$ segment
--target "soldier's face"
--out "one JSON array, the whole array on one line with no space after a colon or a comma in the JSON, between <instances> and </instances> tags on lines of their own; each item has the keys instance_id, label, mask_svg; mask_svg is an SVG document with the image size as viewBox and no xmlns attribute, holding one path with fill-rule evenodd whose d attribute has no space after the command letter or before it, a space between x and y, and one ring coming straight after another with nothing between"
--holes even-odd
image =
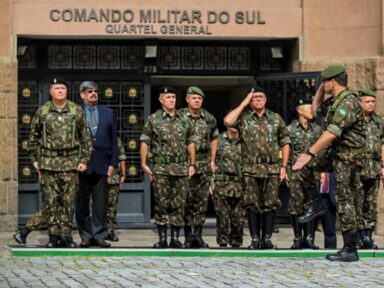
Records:
<instances>
[{"instance_id":1,"label":"soldier's face","mask_svg":"<svg viewBox=\"0 0 384 288\"><path fill-rule=\"evenodd\" d=\"M364 113L369 113L367 114L373 113L373 112L375 108L376 98L371 96L361 96L360 99L360 105Z\"/></svg>"},{"instance_id":2,"label":"soldier's face","mask_svg":"<svg viewBox=\"0 0 384 288\"><path fill-rule=\"evenodd\" d=\"M203 97L199 95L193 94L191 94L186 96L186 102L187 102L189 107L193 109L201 109L203 102Z\"/></svg>"},{"instance_id":3,"label":"soldier's face","mask_svg":"<svg viewBox=\"0 0 384 288\"><path fill-rule=\"evenodd\" d=\"M328 79L323 81L324 92L328 94L332 94L331 93L334 87L335 80L333 79Z\"/></svg>"},{"instance_id":4,"label":"soldier's face","mask_svg":"<svg viewBox=\"0 0 384 288\"><path fill-rule=\"evenodd\" d=\"M298 113L304 117L305 118L309 120L313 119L313 116L311 110L312 105L310 104L303 104L305 105L300 105L298 108Z\"/></svg>"},{"instance_id":5,"label":"soldier's face","mask_svg":"<svg viewBox=\"0 0 384 288\"><path fill-rule=\"evenodd\" d=\"M67 89L66 85L62 84L55 84L51 86L50 90L50 94L53 100L63 100L67 98Z\"/></svg>"},{"instance_id":6,"label":"soldier's face","mask_svg":"<svg viewBox=\"0 0 384 288\"><path fill-rule=\"evenodd\" d=\"M94 89L88 89L80 93L81 97L86 105L91 106L93 106L97 104L98 102L98 90Z\"/></svg>"},{"instance_id":7,"label":"soldier's face","mask_svg":"<svg viewBox=\"0 0 384 288\"><path fill-rule=\"evenodd\" d=\"M173 93L169 93L165 94L161 94L159 98L159 100L165 110L171 111L175 109L176 105L176 95Z\"/></svg>"},{"instance_id":8,"label":"soldier's face","mask_svg":"<svg viewBox=\"0 0 384 288\"><path fill-rule=\"evenodd\" d=\"M264 109L266 105L267 99L265 94L261 92L256 92L252 94L252 97L250 103L251 108L257 110Z\"/></svg>"}]
</instances>

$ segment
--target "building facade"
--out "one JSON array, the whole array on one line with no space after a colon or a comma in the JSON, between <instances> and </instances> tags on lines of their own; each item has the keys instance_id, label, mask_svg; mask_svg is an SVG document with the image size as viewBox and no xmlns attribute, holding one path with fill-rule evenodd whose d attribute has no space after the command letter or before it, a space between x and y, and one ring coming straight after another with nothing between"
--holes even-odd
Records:
<instances>
[{"instance_id":1,"label":"building facade","mask_svg":"<svg viewBox=\"0 0 384 288\"><path fill-rule=\"evenodd\" d=\"M139 167L138 140L142 126L147 116L158 108L156 88L163 85L174 85L178 91L179 103L183 105L185 90L190 85L200 85L207 93L206 106L219 120L243 98L249 85L255 82L266 87L271 94L268 101L270 108L281 114L288 123L294 117L293 98L302 93L314 93L320 81L318 72L328 65L337 63L345 65L350 76L349 85L352 90L367 87L377 91L378 113L384 113L383 0L262 0L246 1L213 0L209 1L192 0L188 1L152 0L131 1L115 0L76 1L28 0L0 0L0 102L0 216L0 230L15 229L19 223L23 223L39 208L40 202L37 176L27 159L25 150L30 120L36 108L49 98L47 82L51 77L58 76L68 79L70 99L79 102L78 85L85 80L96 80L100 85L101 102L110 106L116 112L119 134L124 142L127 153L128 176L120 195L119 218L120 223L146 223L150 221L151 207L149 183ZM384 202L379 200L379 218L378 233L384 233ZM379 199L383 198L380 190Z\"/></svg>"}]
</instances>

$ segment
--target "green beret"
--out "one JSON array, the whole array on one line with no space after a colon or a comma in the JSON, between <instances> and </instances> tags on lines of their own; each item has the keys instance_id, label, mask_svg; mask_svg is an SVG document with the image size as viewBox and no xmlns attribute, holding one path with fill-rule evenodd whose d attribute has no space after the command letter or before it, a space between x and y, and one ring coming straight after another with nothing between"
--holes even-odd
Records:
<instances>
[{"instance_id":1,"label":"green beret","mask_svg":"<svg viewBox=\"0 0 384 288\"><path fill-rule=\"evenodd\" d=\"M345 69L344 66L340 65L333 65L329 66L321 72L321 76L323 80L325 80L333 78L343 73L345 73Z\"/></svg>"},{"instance_id":2,"label":"green beret","mask_svg":"<svg viewBox=\"0 0 384 288\"><path fill-rule=\"evenodd\" d=\"M200 88L195 86L192 86L188 88L187 91L187 95L190 94L194 94L199 95L203 97L205 97L205 94L204 93Z\"/></svg>"},{"instance_id":3,"label":"green beret","mask_svg":"<svg viewBox=\"0 0 384 288\"><path fill-rule=\"evenodd\" d=\"M370 89L366 88L362 88L364 89L361 89L358 91L358 95L361 96L369 96L376 97L376 93Z\"/></svg>"}]
</instances>

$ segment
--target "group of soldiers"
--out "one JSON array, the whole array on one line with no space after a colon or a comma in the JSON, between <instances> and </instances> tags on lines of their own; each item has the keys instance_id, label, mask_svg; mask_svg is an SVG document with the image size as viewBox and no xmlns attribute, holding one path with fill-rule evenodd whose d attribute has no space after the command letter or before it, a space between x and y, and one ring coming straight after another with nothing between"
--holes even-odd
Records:
<instances>
[{"instance_id":1,"label":"group of soldiers","mask_svg":"<svg viewBox=\"0 0 384 288\"><path fill-rule=\"evenodd\" d=\"M324 213L319 190L319 173L333 171L336 179L336 205L344 241L342 249L325 257L332 261L358 261L357 248L375 249L372 236L376 223L376 207L379 182L383 177L383 150L384 133L382 121L374 112L376 95L371 89L361 89L356 94L347 89L348 76L343 66L333 64L321 72L322 82L314 97L298 98L296 107L298 118L287 127L280 115L266 108L268 91L254 84L239 105L225 116L224 121L227 131L220 134L215 117L203 108L205 93L198 87L192 86L187 89L186 96L187 108L176 109L176 90L171 87L161 87L158 100L163 107L148 117L140 138L140 156L142 169L150 177L154 198L154 221L157 226L159 241L154 244L154 248L209 248L202 235L210 194L217 214L217 242L220 247L241 247L243 240L243 224L247 217L251 241L249 249L277 249L272 242L276 209L280 208L279 186L284 181L290 190L289 211L291 215L294 238L292 249L315 249L313 219ZM27 234L43 223L47 223L49 235L59 236L48 243L46 247L57 247L59 242L64 247L75 247L70 231L79 174L85 172L93 150L91 139L93 125L92 114L66 99L66 93L53 93L53 88L62 82L51 84L52 102L48 108L41 107L33 119L30 140L30 155L34 166L39 173L44 205L42 210L13 236L18 243L26 243ZM103 240L118 241L115 234L117 197L120 183L125 181L125 152L120 140L119 145L119 169L110 169L110 165L117 166L112 160L105 175L110 187L107 204L108 233L102 233L104 239L96 238L100 247L109 247ZM324 130L313 121L319 111L324 118ZM82 239L81 247L90 247L89 239ZM184 244L179 239L180 229L184 229ZM47 139L46 129L58 132L48 134L51 139ZM170 241L167 240L167 230L170 226ZM332 96L325 99L326 93Z\"/></svg>"},{"instance_id":2,"label":"group of soldiers","mask_svg":"<svg viewBox=\"0 0 384 288\"><path fill-rule=\"evenodd\" d=\"M310 97L298 99L296 107L298 118L287 127L280 115L266 108L267 91L255 84L237 107L225 116L224 121L227 131L219 135L215 118L202 107L205 95L201 89L194 86L187 89L186 99L188 107L176 110L176 91L171 87L161 87L159 97L162 108L148 118L141 136L140 156L142 168L150 177L155 197L155 222L158 228L159 240L153 247L160 248L204 248L209 246L202 240L202 225L205 220L208 196L212 195L217 217L217 243L222 247L238 247L242 245L243 223L247 217L251 241L250 249L277 249L272 242L274 227L275 211L282 206L278 194L280 182L285 182L290 189L289 211L291 215L294 238L292 249L319 249L314 243L313 220L324 213L319 187L320 172L333 172L336 179L336 207L340 221L344 244L342 248L334 254L327 255L327 260L348 262L359 260L357 249L375 249L372 236L376 223L376 207L379 182L383 177L383 145L384 135L382 121L374 112L376 95L371 89L362 89L355 93L347 90L348 76L343 65L331 65L321 72L322 82L314 98ZM319 111L324 118L324 130L313 121ZM185 234L184 245L179 241L179 232L183 226ZM167 224L171 229L171 240L167 242ZM326 93L332 96L325 98Z\"/></svg>"}]
</instances>

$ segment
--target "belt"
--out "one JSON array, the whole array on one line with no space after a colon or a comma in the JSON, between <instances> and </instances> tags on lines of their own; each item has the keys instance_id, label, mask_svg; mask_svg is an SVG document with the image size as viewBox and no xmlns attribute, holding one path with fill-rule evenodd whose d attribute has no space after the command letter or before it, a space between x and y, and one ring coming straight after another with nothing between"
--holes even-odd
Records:
<instances>
[{"instance_id":1,"label":"belt","mask_svg":"<svg viewBox=\"0 0 384 288\"><path fill-rule=\"evenodd\" d=\"M79 153L78 149L62 150L54 150L42 149L41 152L42 156L53 157L64 157L78 155Z\"/></svg>"},{"instance_id":2,"label":"belt","mask_svg":"<svg viewBox=\"0 0 384 288\"><path fill-rule=\"evenodd\" d=\"M188 158L186 155L178 155L176 156L154 156L153 158L154 164L162 164L179 163L187 162Z\"/></svg>"},{"instance_id":3,"label":"belt","mask_svg":"<svg viewBox=\"0 0 384 288\"><path fill-rule=\"evenodd\" d=\"M240 182L241 180L241 178L240 177L236 175L224 174L216 174L215 176L215 180L218 181L229 181Z\"/></svg>"},{"instance_id":4,"label":"belt","mask_svg":"<svg viewBox=\"0 0 384 288\"><path fill-rule=\"evenodd\" d=\"M361 154L366 152L366 147L353 148L345 146L339 146L336 148L337 152L344 153Z\"/></svg>"},{"instance_id":5,"label":"belt","mask_svg":"<svg viewBox=\"0 0 384 288\"><path fill-rule=\"evenodd\" d=\"M279 159L276 157L271 156L261 157L248 157L250 156L243 158L243 163L248 164L260 164L264 163L271 164L275 164L279 163Z\"/></svg>"}]
</instances>

